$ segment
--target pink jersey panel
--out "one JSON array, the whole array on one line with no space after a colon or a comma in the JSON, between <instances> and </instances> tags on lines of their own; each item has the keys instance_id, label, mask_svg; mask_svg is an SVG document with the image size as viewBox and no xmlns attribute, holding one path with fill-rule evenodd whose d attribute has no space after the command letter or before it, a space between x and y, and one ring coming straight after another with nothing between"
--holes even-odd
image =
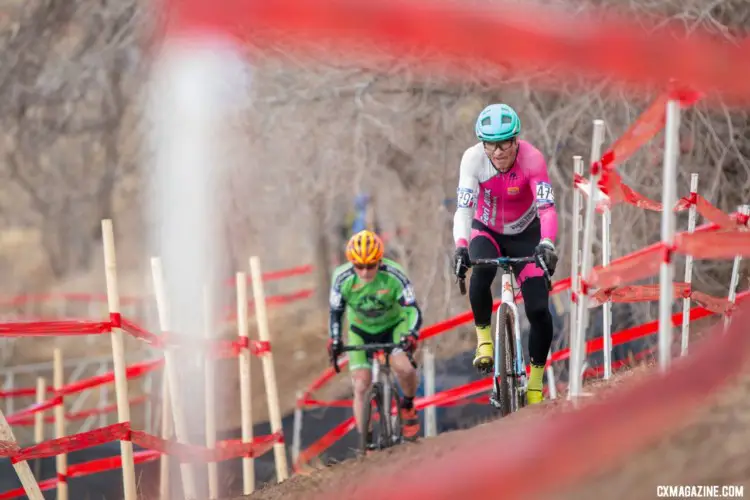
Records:
<instances>
[{"instance_id":1,"label":"pink jersey panel","mask_svg":"<svg viewBox=\"0 0 750 500\"><path fill-rule=\"evenodd\" d=\"M541 236L554 242L557 234L557 219L552 190L547 171L547 166L542 154L528 142L519 139L519 148L516 160L512 168L504 173L498 173L488 180L479 183L475 218L499 234L515 234L526 228L538 212L541 224Z\"/></svg>"}]
</instances>

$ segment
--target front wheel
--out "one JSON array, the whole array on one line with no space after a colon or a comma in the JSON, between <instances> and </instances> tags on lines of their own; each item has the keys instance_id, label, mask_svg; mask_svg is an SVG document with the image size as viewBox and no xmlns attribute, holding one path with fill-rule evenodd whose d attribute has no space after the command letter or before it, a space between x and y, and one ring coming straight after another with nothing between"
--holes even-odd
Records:
<instances>
[{"instance_id":1,"label":"front wheel","mask_svg":"<svg viewBox=\"0 0 750 500\"><path fill-rule=\"evenodd\" d=\"M502 417L507 415L513 411L513 399L516 393L514 370L514 339L511 314L508 305L504 303L500 305L496 329L495 344L496 354L496 364L493 388L494 396L493 405L500 410Z\"/></svg>"},{"instance_id":2,"label":"front wheel","mask_svg":"<svg viewBox=\"0 0 750 500\"><path fill-rule=\"evenodd\" d=\"M390 413L389 441L391 445L400 443L402 440L402 433L401 404L401 399L399 394L394 385L391 383L391 405L387 409Z\"/></svg>"},{"instance_id":3,"label":"front wheel","mask_svg":"<svg viewBox=\"0 0 750 500\"><path fill-rule=\"evenodd\" d=\"M360 434L359 450L361 455L364 456L368 450L384 448L388 446L389 435L388 431L387 418L383 406L382 389L379 383L375 383L369 389L363 401L364 406L363 411L362 427L365 431ZM371 429L371 439L368 439L368 429Z\"/></svg>"}]
</instances>

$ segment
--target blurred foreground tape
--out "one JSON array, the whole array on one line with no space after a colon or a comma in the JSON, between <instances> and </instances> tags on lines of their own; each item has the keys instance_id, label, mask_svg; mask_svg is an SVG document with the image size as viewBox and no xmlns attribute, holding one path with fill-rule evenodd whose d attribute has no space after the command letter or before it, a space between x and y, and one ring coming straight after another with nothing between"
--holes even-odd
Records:
<instances>
[{"instance_id":1,"label":"blurred foreground tape","mask_svg":"<svg viewBox=\"0 0 750 500\"><path fill-rule=\"evenodd\" d=\"M393 68L384 55L404 58L413 53L415 70L427 72L438 69L457 79L474 78L486 71L486 78L505 78L510 70L517 73L548 71L548 84L558 86L561 78L576 80L582 76L599 77L606 76L629 84L666 86L672 79L706 93L718 93L725 101L745 105L750 104L750 38L735 43L695 28L687 38L684 26L663 22L658 32L648 33L644 22L590 12L586 17L569 15L549 7L513 4L475 5L417 0L382 0L376 3L357 0L227 0L221 2L202 0L169 0L168 34L224 33L239 37L261 47L270 43L285 42L290 50L303 53L320 52L323 42L336 47L336 54L358 61L367 60L366 50L384 64L383 68ZM497 45L502 35L502 49Z\"/></svg>"}]
</instances>

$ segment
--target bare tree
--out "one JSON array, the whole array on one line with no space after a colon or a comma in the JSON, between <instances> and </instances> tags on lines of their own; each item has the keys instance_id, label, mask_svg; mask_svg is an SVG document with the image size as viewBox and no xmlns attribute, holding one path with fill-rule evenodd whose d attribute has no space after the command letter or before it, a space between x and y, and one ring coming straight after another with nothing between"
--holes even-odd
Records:
<instances>
[{"instance_id":1,"label":"bare tree","mask_svg":"<svg viewBox=\"0 0 750 500\"><path fill-rule=\"evenodd\" d=\"M3 208L10 223L21 225L33 224L41 230L43 245L54 277L58 279L90 267L93 248L100 236L99 220L112 216L119 182L135 171L133 132L138 115L133 105L134 84L142 70L141 56L135 41L135 27L140 21L136 2L55 2L39 0L25 3L17 22L2 41L3 57L0 92L3 96L0 118L5 134L2 148Z\"/></svg>"}]
</instances>

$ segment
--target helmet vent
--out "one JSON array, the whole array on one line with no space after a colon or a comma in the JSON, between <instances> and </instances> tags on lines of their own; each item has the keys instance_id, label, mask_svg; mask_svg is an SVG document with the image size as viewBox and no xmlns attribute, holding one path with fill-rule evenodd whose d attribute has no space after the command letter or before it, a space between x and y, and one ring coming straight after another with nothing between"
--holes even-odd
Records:
<instances>
[{"instance_id":1,"label":"helmet vent","mask_svg":"<svg viewBox=\"0 0 750 500\"><path fill-rule=\"evenodd\" d=\"M502 118L501 122L504 124L507 124L512 122L512 118L511 117L507 115L503 115Z\"/></svg>"},{"instance_id":2,"label":"helmet vent","mask_svg":"<svg viewBox=\"0 0 750 500\"><path fill-rule=\"evenodd\" d=\"M491 124L491 119L490 117L486 117L481 121L481 125L484 126L492 125Z\"/></svg>"}]
</instances>

